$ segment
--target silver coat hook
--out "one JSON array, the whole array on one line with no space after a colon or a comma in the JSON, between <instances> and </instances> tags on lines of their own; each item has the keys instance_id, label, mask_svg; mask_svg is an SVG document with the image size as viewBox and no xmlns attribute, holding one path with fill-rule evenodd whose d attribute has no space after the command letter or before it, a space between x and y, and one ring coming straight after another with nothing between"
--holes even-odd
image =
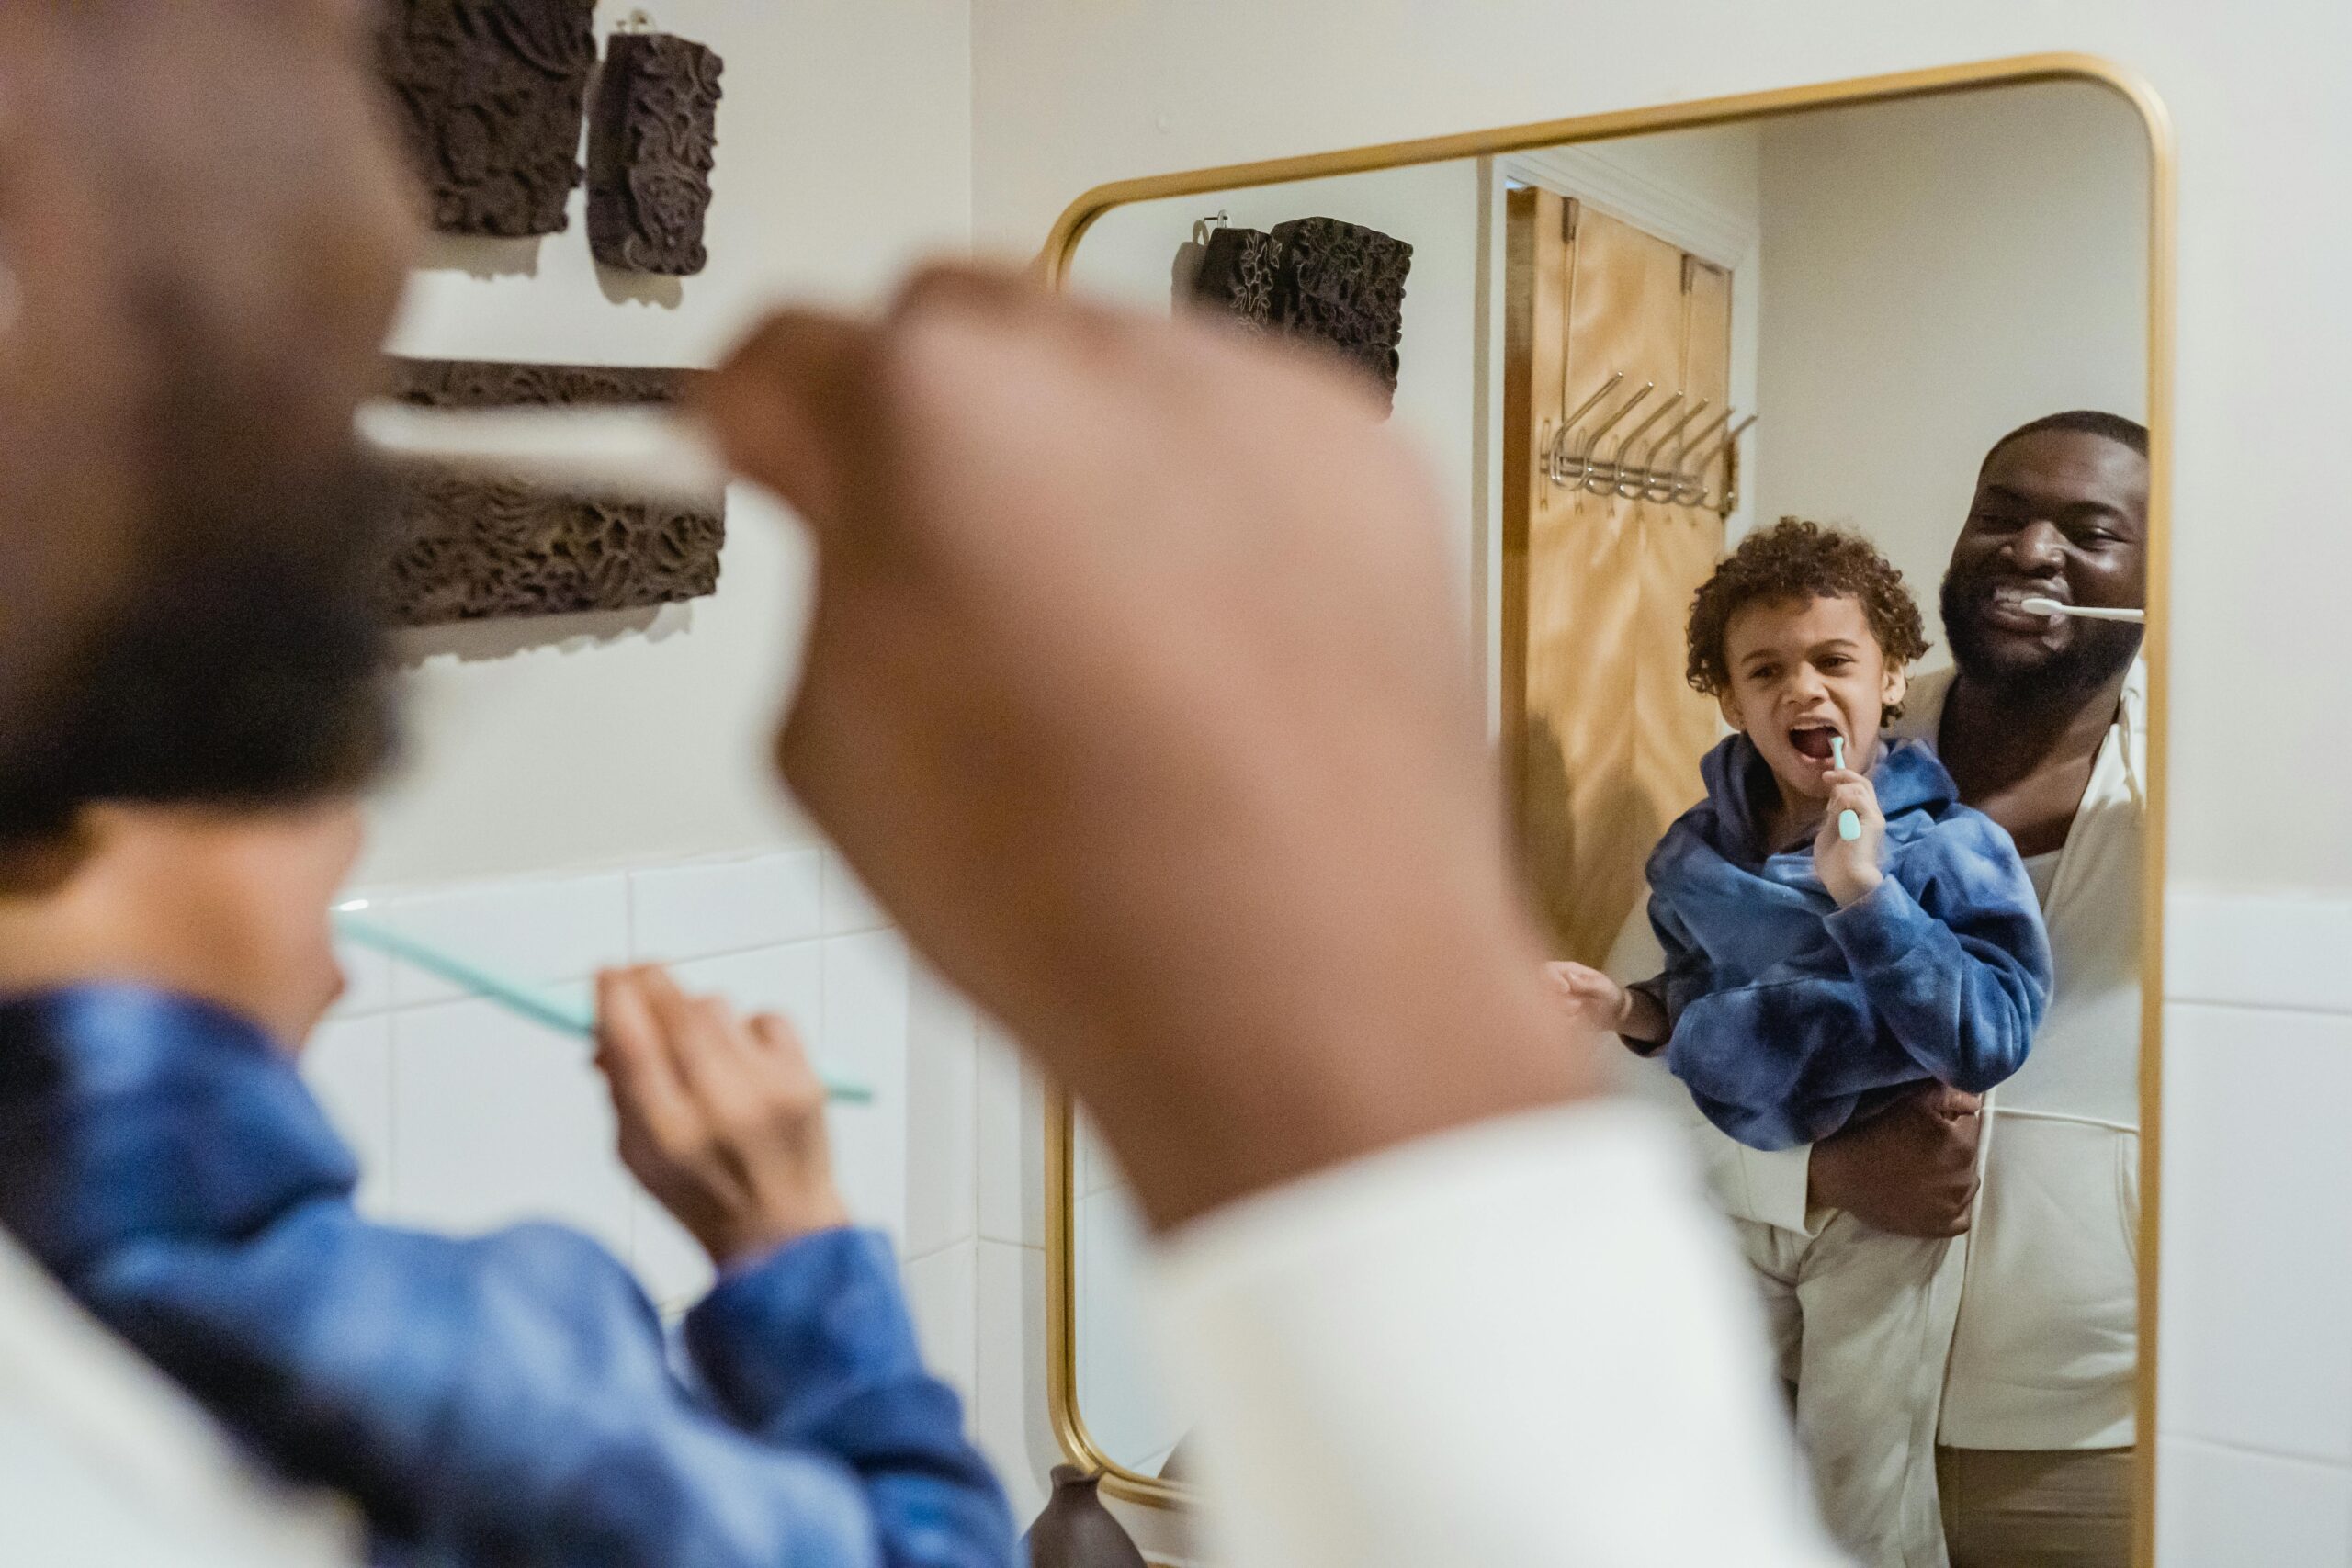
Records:
<instances>
[{"instance_id":1,"label":"silver coat hook","mask_svg":"<svg viewBox=\"0 0 2352 1568\"><path fill-rule=\"evenodd\" d=\"M1680 481L1680 475L1670 466L1660 468L1657 459L1689 423L1712 406L1712 399L1701 399L1656 436L1643 457L1640 488L1636 492L1644 499L1661 502L1670 501Z\"/></svg>"},{"instance_id":2,"label":"silver coat hook","mask_svg":"<svg viewBox=\"0 0 2352 1568\"><path fill-rule=\"evenodd\" d=\"M1622 496L1629 496L1638 491L1626 490L1624 483L1628 472L1627 455L1646 431L1687 399L1687 392L1678 391L1659 405L1618 441L1616 457L1605 483L1596 487L1588 479L1588 487L1604 492L1612 490Z\"/></svg>"},{"instance_id":3,"label":"silver coat hook","mask_svg":"<svg viewBox=\"0 0 2352 1568\"><path fill-rule=\"evenodd\" d=\"M1566 448L1576 425L1606 398L1624 377L1623 370L1611 374L1600 388L1561 422L1545 454L1547 476L1555 483L1566 482L1567 476L1563 471L1566 462Z\"/></svg>"},{"instance_id":4,"label":"silver coat hook","mask_svg":"<svg viewBox=\"0 0 2352 1568\"><path fill-rule=\"evenodd\" d=\"M1724 428L1736 412L1736 409L1727 405L1724 411L1692 433L1676 450L1668 466L1678 471L1681 470L1686 457L1698 446Z\"/></svg>"},{"instance_id":5,"label":"silver coat hook","mask_svg":"<svg viewBox=\"0 0 2352 1568\"><path fill-rule=\"evenodd\" d=\"M1717 458L1732 449L1741 434L1757 423L1760 415L1751 414L1728 429L1711 446L1696 466L1686 486L1688 501L1695 502L1706 497L1705 474ZM1731 508L1724 503L1733 497L1727 482L1724 495L1715 504L1716 510L1727 513ZM1726 458L1726 475L1730 473Z\"/></svg>"},{"instance_id":6,"label":"silver coat hook","mask_svg":"<svg viewBox=\"0 0 2352 1568\"><path fill-rule=\"evenodd\" d=\"M1587 435L1578 452L1578 459L1588 465L1600 437L1621 422L1645 400L1656 388L1655 382L1646 382L1613 413Z\"/></svg>"}]
</instances>

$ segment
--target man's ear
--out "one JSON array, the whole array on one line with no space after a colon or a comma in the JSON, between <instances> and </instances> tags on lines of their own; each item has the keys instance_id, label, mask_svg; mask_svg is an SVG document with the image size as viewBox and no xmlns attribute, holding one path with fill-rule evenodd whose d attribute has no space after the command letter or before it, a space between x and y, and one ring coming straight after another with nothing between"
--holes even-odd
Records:
<instances>
[{"instance_id":1,"label":"man's ear","mask_svg":"<svg viewBox=\"0 0 2352 1568\"><path fill-rule=\"evenodd\" d=\"M1736 732L1746 733L1747 728L1732 699L1731 692L1727 688L1715 694L1720 711L1724 720Z\"/></svg>"}]
</instances>

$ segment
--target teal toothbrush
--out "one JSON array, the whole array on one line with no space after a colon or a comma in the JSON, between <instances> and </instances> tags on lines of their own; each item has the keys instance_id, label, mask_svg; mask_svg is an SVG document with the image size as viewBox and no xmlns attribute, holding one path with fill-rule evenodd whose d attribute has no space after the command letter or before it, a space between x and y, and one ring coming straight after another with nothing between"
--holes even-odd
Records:
<instances>
[{"instance_id":1,"label":"teal toothbrush","mask_svg":"<svg viewBox=\"0 0 2352 1568\"><path fill-rule=\"evenodd\" d=\"M373 920L356 917L354 911L367 908L365 899L337 906L334 923L339 935L355 943L379 951L560 1033L594 1042L597 1032L593 1010L558 1001L533 988L496 976ZM870 1088L827 1077L823 1080L829 1100L844 1104L869 1104L874 1097Z\"/></svg>"},{"instance_id":2,"label":"teal toothbrush","mask_svg":"<svg viewBox=\"0 0 2352 1568\"><path fill-rule=\"evenodd\" d=\"M1861 831L1857 813L1850 809L1840 810L1838 821L1838 833L1841 840L1849 842L1859 840ZM1833 766L1841 771L1845 769L1845 741L1843 736L1832 735Z\"/></svg>"}]
</instances>

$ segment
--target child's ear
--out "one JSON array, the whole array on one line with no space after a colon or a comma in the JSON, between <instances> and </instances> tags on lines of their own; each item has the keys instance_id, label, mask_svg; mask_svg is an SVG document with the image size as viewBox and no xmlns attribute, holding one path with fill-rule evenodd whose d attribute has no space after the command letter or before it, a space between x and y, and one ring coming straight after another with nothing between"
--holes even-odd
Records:
<instances>
[{"instance_id":1,"label":"child's ear","mask_svg":"<svg viewBox=\"0 0 2352 1568\"><path fill-rule=\"evenodd\" d=\"M1746 733L1747 728L1733 701L1731 693L1726 689L1716 694L1719 708L1724 720L1736 732Z\"/></svg>"},{"instance_id":2,"label":"child's ear","mask_svg":"<svg viewBox=\"0 0 2352 1568\"><path fill-rule=\"evenodd\" d=\"M1882 711L1892 711L1900 707L1907 694L1908 686L1907 671L1901 666L1891 666L1885 671L1883 680Z\"/></svg>"}]
</instances>

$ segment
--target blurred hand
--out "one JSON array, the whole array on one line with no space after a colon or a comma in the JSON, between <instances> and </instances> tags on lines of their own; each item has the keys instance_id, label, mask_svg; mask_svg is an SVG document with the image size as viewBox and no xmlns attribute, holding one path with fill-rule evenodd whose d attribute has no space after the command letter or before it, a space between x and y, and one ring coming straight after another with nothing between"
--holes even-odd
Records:
<instances>
[{"instance_id":1,"label":"blurred hand","mask_svg":"<svg viewBox=\"0 0 2352 1568\"><path fill-rule=\"evenodd\" d=\"M1894 1234L1919 1237L1956 1236L1967 1231L1979 1182L1975 1160L1981 1128L1981 1098L1939 1085L1929 1085L1860 1124L1814 1145L1809 1159L1809 1201L1815 1204L1844 1210L1872 1227Z\"/></svg>"},{"instance_id":2,"label":"blurred hand","mask_svg":"<svg viewBox=\"0 0 2352 1568\"><path fill-rule=\"evenodd\" d=\"M834 1184L824 1119L825 1091L788 1023L770 1013L741 1021L718 998L686 997L659 966L606 971L598 976L599 1066L608 1080L619 1126L619 1156L646 1189L701 1243L719 1268L809 1233L847 1224L849 1216Z\"/></svg>"},{"instance_id":3,"label":"blurred hand","mask_svg":"<svg viewBox=\"0 0 2352 1568\"><path fill-rule=\"evenodd\" d=\"M816 529L819 590L804 677L776 751L791 786L933 963L996 1015L1091 1110L1159 1224L1398 1139L1583 1091L1598 1075L1559 1050L1534 937L1519 910L1439 506L1419 465L1360 386L1305 356L1212 328L1091 308L1006 276L948 269L919 278L878 323L791 312L768 321L707 387L707 412L740 470L775 488Z\"/></svg>"},{"instance_id":4,"label":"blurred hand","mask_svg":"<svg viewBox=\"0 0 2352 1568\"><path fill-rule=\"evenodd\" d=\"M1556 1002L1562 1009L1581 1022L1609 1032L1620 1032L1626 1024L1630 992L1602 972L1572 961L1554 961L1545 966L1547 976L1555 987Z\"/></svg>"}]
</instances>

